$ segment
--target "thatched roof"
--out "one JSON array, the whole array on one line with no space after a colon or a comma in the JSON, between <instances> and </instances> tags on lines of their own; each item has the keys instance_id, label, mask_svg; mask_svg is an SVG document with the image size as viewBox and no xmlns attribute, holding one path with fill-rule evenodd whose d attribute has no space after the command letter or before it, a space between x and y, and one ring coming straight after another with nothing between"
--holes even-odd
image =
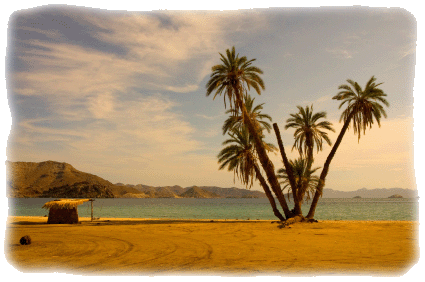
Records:
<instances>
[{"instance_id":1,"label":"thatched roof","mask_svg":"<svg viewBox=\"0 0 425 282\"><path fill-rule=\"evenodd\" d=\"M45 203L42 208L51 209L49 208L61 209L65 209L74 208L81 204L82 204L85 202L91 201L91 199L59 199L61 200L56 200Z\"/></svg>"}]
</instances>

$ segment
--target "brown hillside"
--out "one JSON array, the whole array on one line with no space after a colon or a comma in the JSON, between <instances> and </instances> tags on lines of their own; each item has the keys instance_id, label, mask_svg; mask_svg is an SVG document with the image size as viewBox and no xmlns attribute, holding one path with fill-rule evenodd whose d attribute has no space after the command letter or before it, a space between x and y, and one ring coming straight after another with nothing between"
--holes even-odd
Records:
<instances>
[{"instance_id":1,"label":"brown hillside","mask_svg":"<svg viewBox=\"0 0 425 282\"><path fill-rule=\"evenodd\" d=\"M153 187L145 185L137 184L139 185L133 186L141 193L145 193L148 197L153 198L178 198L178 197L175 192L174 192L169 188L171 187Z\"/></svg>"},{"instance_id":2,"label":"brown hillside","mask_svg":"<svg viewBox=\"0 0 425 282\"><path fill-rule=\"evenodd\" d=\"M156 189L155 193L155 197L158 198L178 198L178 196L167 187L160 187Z\"/></svg>"},{"instance_id":3,"label":"brown hillside","mask_svg":"<svg viewBox=\"0 0 425 282\"><path fill-rule=\"evenodd\" d=\"M122 187L133 187L139 191L147 195L152 198L164 197L164 194L165 193L157 193L161 191L166 193L165 194L170 194L170 191L179 197L183 197L181 195L185 193L192 188L196 187L208 193L213 193L211 194L207 194L214 198L218 197L227 198L266 198L265 193L260 191L251 190L236 188L223 188L212 186L194 186L183 188L177 185L172 186L156 187L140 184L134 185L118 183L115 185L119 185ZM192 192L189 192L187 195Z\"/></svg>"},{"instance_id":4,"label":"brown hillside","mask_svg":"<svg viewBox=\"0 0 425 282\"><path fill-rule=\"evenodd\" d=\"M221 198L220 196L214 193L207 191L204 190L198 187L195 186L189 189L185 192L181 194L180 193L180 197L189 198Z\"/></svg>"},{"instance_id":5,"label":"brown hillside","mask_svg":"<svg viewBox=\"0 0 425 282\"><path fill-rule=\"evenodd\" d=\"M79 182L72 185L67 184L60 187L51 188L47 191L44 191L39 197L46 198L114 198L114 194L105 186L97 184L86 182Z\"/></svg>"},{"instance_id":6,"label":"brown hillside","mask_svg":"<svg viewBox=\"0 0 425 282\"><path fill-rule=\"evenodd\" d=\"M38 163L34 162L13 162L6 161L7 197L44 197L49 196L49 190L55 193L58 193L65 196L67 193L65 187L72 187L77 183L87 183L92 188L85 188L91 196L95 191L102 191L103 195L110 196L110 192L114 197L119 197L127 193L140 193L138 190L127 187L120 187L115 185L110 182L92 174L82 172L77 170L69 164L51 161L42 162ZM99 187L105 187L109 192L105 192ZM69 198L74 192L70 191ZM82 193L80 197L90 197L83 195ZM51 189L58 188L54 190Z\"/></svg>"}]
</instances>

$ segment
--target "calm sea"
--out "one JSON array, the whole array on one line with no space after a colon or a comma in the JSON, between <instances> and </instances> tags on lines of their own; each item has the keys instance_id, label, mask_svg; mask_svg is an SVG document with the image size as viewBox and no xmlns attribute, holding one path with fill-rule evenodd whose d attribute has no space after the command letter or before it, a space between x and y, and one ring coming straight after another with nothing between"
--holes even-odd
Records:
<instances>
[{"instance_id":1,"label":"calm sea","mask_svg":"<svg viewBox=\"0 0 425 282\"><path fill-rule=\"evenodd\" d=\"M94 217L103 218L161 218L184 219L256 219L273 220L278 219L273 215L268 199L194 199L182 198L176 199L166 198L120 199L96 199L93 203ZM338 199L322 198L317 206L315 218L321 220L418 220L418 199L379 199L375 198L347 199ZM9 199L9 216L46 216L49 212L42 208L43 204L54 199L36 198L21 198L17 199ZM90 217L90 201L78 207L79 217ZM309 207L309 203L303 205L303 214L307 214Z\"/></svg>"}]
</instances>

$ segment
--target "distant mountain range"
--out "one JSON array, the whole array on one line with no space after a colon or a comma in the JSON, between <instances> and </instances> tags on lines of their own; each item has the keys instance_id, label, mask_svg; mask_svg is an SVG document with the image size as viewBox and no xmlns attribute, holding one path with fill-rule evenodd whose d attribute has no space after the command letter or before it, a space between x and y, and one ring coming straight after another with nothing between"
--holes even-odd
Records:
<instances>
[{"instance_id":1,"label":"distant mountain range","mask_svg":"<svg viewBox=\"0 0 425 282\"><path fill-rule=\"evenodd\" d=\"M114 184L95 175L83 172L77 170L69 164L51 161L37 163L33 162L14 162L6 161L7 198L26 198L30 197L37 198L266 198L265 194L260 191L236 188L224 188L213 186L193 186L184 188L177 185L173 186L155 187L141 184L135 185L119 183ZM324 189L323 198L352 198L356 197L367 198L386 198L396 195L405 198L415 198L419 196L417 190L397 188L368 189L364 188L348 192L329 189Z\"/></svg>"},{"instance_id":2,"label":"distant mountain range","mask_svg":"<svg viewBox=\"0 0 425 282\"><path fill-rule=\"evenodd\" d=\"M418 191L409 189L397 188L389 188L369 189L363 188L355 191L339 191L331 189L324 189L323 194L323 198L352 198L356 197L367 198L388 198L392 196L398 195L404 198L418 198Z\"/></svg>"},{"instance_id":3,"label":"distant mountain range","mask_svg":"<svg viewBox=\"0 0 425 282\"><path fill-rule=\"evenodd\" d=\"M235 188L206 187L204 186L200 187L194 186L185 188L178 186L154 187L141 184L136 185L124 184L120 183L114 184L95 175L79 171L69 164L51 161L42 162L38 163L34 162L14 162L6 161L7 198L12 198L122 198L230 198L266 198L265 194L259 191Z\"/></svg>"}]
</instances>

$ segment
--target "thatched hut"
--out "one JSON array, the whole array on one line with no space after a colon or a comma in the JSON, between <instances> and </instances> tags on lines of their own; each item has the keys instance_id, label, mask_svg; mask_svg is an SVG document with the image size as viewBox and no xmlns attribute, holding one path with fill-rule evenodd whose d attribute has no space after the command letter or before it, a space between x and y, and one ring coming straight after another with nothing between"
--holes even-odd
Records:
<instances>
[{"instance_id":1,"label":"thatched hut","mask_svg":"<svg viewBox=\"0 0 425 282\"><path fill-rule=\"evenodd\" d=\"M85 202L92 201L91 199L59 199L61 200L56 200L45 203L42 208L49 209L49 214L47 223L56 224L69 224L78 223L79 221L77 206Z\"/></svg>"}]
</instances>

